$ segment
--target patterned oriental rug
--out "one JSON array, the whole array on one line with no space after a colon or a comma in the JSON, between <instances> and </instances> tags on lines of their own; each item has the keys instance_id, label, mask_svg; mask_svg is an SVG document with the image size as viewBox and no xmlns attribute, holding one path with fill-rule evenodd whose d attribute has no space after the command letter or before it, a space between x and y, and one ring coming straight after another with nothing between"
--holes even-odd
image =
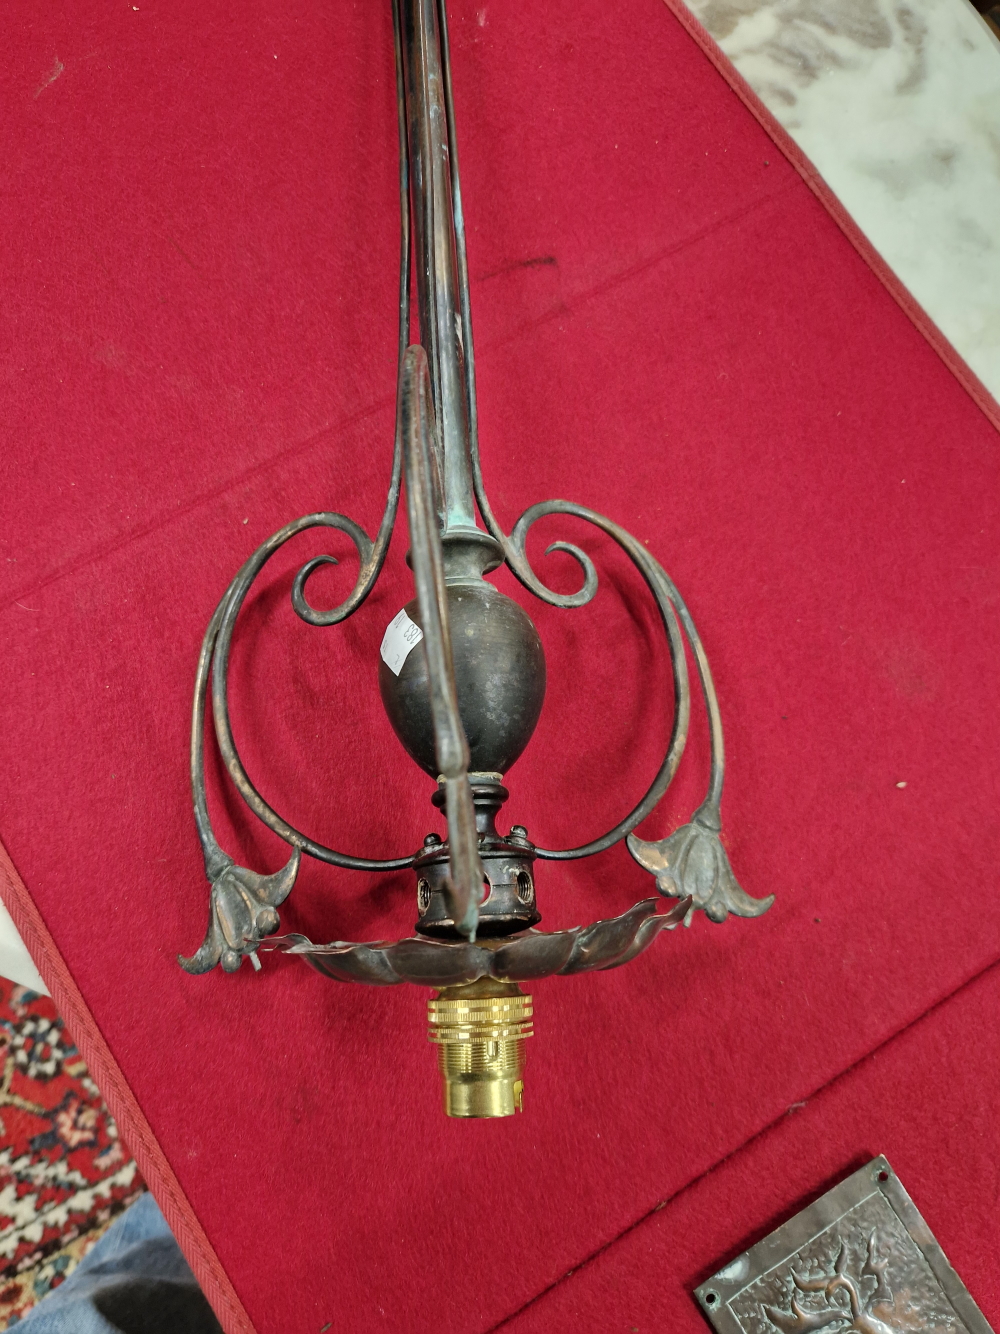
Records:
<instances>
[{"instance_id":1,"label":"patterned oriental rug","mask_svg":"<svg viewBox=\"0 0 1000 1334\"><path fill-rule=\"evenodd\" d=\"M145 1189L135 1165L121 1143L116 1125L51 1000L5 979L0 979L0 1330L12 1329L46 1293L63 1282L108 1227L111 1221Z\"/></svg>"}]
</instances>

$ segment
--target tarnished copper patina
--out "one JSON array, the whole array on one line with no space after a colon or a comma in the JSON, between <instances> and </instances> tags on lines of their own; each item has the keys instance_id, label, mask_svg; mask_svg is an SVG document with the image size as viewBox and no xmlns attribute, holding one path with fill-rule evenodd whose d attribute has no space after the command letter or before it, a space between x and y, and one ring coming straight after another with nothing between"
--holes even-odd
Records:
<instances>
[{"instance_id":1,"label":"tarnished copper patina","mask_svg":"<svg viewBox=\"0 0 1000 1334\"><path fill-rule=\"evenodd\" d=\"M680 593L646 546L609 518L566 500L533 504L505 534L487 501L479 456L472 326L444 0L393 0L400 145L401 243L397 420L388 502L374 541L352 519L332 511L309 514L284 526L252 554L231 582L208 626L197 670L190 751L194 810L211 890L209 930L198 952L179 961L190 973L236 968L263 947L300 955L327 977L378 985L406 982L439 989L430 1011L431 1037L439 1049L449 1115L505 1115L522 1107L523 1044L530 1031L530 1001L519 984L550 975L614 968L634 958L660 934L702 910L713 922L765 913L772 898L752 899L737 883L719 837L725 751L718 703L703 645ZM359 609L377 580L388 549L404 478L415 596L399 619L404 651L384 653L378 683L387 714L406 752L439 783L434 802L447 813L447 839L431 834L420 849L386 861L348 855L324 846L291 825L265 801L246 774L230 725L226 675L234 626L248 592L269 559L291 538L311 528L335 528L352 539L361 563L354 590L338 608L318 611L305 598L310 574L333 558L320 554L301 568L291 589L294 611L310 625L330 628ZM502 778L530 741L545 694L545 658L539 636L527 613L484 578L503 563L540 600L567 610L587 604L598 588L595 567L582 548L562 541L549 548L573 555L584 577L578 592L560 595L541 582L525 555L529 530L539 519L558 513L595 525L621 547L646 583L658 607L672 659L673 724L665 756L644 798L603 836L569 850L536 847L522 825L499 833L496 818L509 795ZM279 936L278 908L294 885L302 854L339 867L369 871L415 870L418 918L413 938L392 942L314 944L300 936ZM583 858L623 840L663 894L681 901L662 914L650 898L612 919L556 933L538 930L536 863ZM251 811L292 848L286 868L269 876L236 865L214 836L206 799L203 746L209 691L216 739L230 778ZM693 657L709 721L711 760L708 792L690 821L661 842L644 842L632 832L664 796L681 760L690 720L687 650ZM410 345L411 278L416 291L420 342Z\"/></svg>"}]
</instances>

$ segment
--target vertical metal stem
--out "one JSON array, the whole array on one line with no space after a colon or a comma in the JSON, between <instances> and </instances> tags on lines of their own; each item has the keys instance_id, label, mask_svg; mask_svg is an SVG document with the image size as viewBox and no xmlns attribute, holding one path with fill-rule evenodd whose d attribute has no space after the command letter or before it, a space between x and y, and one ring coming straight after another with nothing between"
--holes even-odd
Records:
<instances>
[{"instance_id":1,"label":"vertical metal stem","mask_svg":"<svg viewBox=\"0 0 1000 1334\"><path fill-rule=\"evenodd\" d=\"M461 307L457 250L444 61L436 0L401 0L403 79L409 142L410 184L416 263L416 280L421 341L428 357L444 495L445 531L476 528L475 519Z\"/></svg>"},{"instance_id":2,"label":"vertical metal stem","mask_svg":"<svg viewBox=\"0 0 1000 1334\"><path fill-rule=\"evenodd\" d=\"M437 0L444 83L444 96L450 153L449 159L458 277L458 292L461 322L470 451L473 462L473 484L475 488L475 461L478 455L478 416L476 392L474 347L472 328L470 292L464 218L460 181L459 162L451 78L450 53L446 5L446 0Z\"/></svg>"},{"instance_id":3,"label":"vertical metal stem","mask_svg":"<svg viewBox=\"0 0 1000 1334\"><path fill-rule=\"evenodd\" d=\"M423 348L416 346L407 349L402 376L403 449L412 562L423 634L422 644L427 664L437 763L446 793L450 874L449 895L455 923L459 931L474 941L484 880L473 802L468 778L469 748L459 712L455 680L441 539L437 529L438 505L434 494L433 423L427 360Z\"/></svg>"}]
</instances>

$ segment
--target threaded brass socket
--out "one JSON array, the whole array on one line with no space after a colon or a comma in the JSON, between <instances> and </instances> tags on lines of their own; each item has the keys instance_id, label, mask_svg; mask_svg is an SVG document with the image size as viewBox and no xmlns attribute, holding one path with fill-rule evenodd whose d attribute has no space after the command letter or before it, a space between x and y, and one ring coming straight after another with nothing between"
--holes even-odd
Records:
<instances>
[{"instance_id":1,"label":"threaded brass socket","mask_svg":"<svg viewBox=\"0 0 1000 1334\"><path fill-rule=\"evenodd\" d=\"M454 1117L499 1117L523 1110L523 1073L526 1038L532 1036L532 998L514 984L482 979L473 983L444 989L428 1002L429 1040L439 1046L439 1065L444 1081L445 1114Z\"/></svg>"}]
</instances>

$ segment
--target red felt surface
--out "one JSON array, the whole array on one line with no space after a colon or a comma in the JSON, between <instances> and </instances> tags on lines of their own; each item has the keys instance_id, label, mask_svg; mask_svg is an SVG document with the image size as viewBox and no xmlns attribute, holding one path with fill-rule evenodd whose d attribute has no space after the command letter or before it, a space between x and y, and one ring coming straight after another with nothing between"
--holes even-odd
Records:
<instances>
[{"instance_id":1,"label":"red felt surface","mask_svg":"<svg viewBox=\"0 0 1000 1334\"><path fill-rule=\"evenodd\" d=\"M12 6L3 93L7 187L1 197L5 439L0 614L7 680L0 748L0 834L68 968L57 985L77 988L154 1137L152 1187L194 1210L183 1240L206 1273L215 1252L259 1334L288 1328L473 1332L488 1329L997 958L997 431L661 0L452 5L454 71L478 348L484 471L502 521L554 494L601 508L648 542L688 598L713 663L727 724L729 771L723 819L744 887L779 899L762 922L695 923L619 973L539 983L524 1117L488 1125L444 1120L419 990L336 987L290 959L267 959L263 973L188 979L172 960L201 940L208 904L186 786L187 711L200 634L227 580L255 545L292 516L330 506L375 530L388 477L394 390L397 228L394 99L388 5L171 4ZM343 562L315 577L331 604L351 586L355 565L346 539L302 538L275 559L238 629L233 658L234 723L251 773L283 814L343 850L385 856L413 848L439 817L381 713L375 671L383 628L411 594L401 530L373 597L346 626L321 632L296 620L287 599L293 569L325 546ZM645 790L668 730L664 656L653 615L621 555L578 524L547 521L534 549L554 585L573 587L569 558L540 554L556 536L582 541L604 575L592 606L569 614L531 604L548 656L549 692L535 741L511 773L508 814L549 847L599 833ZM282 918L321 940L406 933L415 915L409 876L363 876L307 865ZM583 864L543 867L538 890L546 926L568 925L624 909L652 887L621 847ZM283 846L250 824L209 765L221 839L246 865L276 869ZM657 837L688 817L704 786L705 736L698 727L674 792L643 832ZM744 1239L738 1217L697 1263ZM246 1328L236 1307L219 1302L228 1329Z\"/></svg>"},{"instance_id":2,"label":"red felt surface","mask_svg":"<svg viewBox=\"0 0 1000 1334\"><path fill-rule=\"evenodd\" d=\"M1000 1166L996 1150L995 1106L1000 1093L1000 1054L995 1043L982 1043L981 1035L994 1029L1000 1004L1000 970L993 968L809 1100L792 1108L742 1151L649 1214L633 1229L500 1327L507 1334L574 1334L581 1330L600 1330L610 1334L705 1334L709 1327L690 1293L738 1254L878 1153L886 1156L993 1329L1000 1325Z\"/></svg>"}]
</instances>

